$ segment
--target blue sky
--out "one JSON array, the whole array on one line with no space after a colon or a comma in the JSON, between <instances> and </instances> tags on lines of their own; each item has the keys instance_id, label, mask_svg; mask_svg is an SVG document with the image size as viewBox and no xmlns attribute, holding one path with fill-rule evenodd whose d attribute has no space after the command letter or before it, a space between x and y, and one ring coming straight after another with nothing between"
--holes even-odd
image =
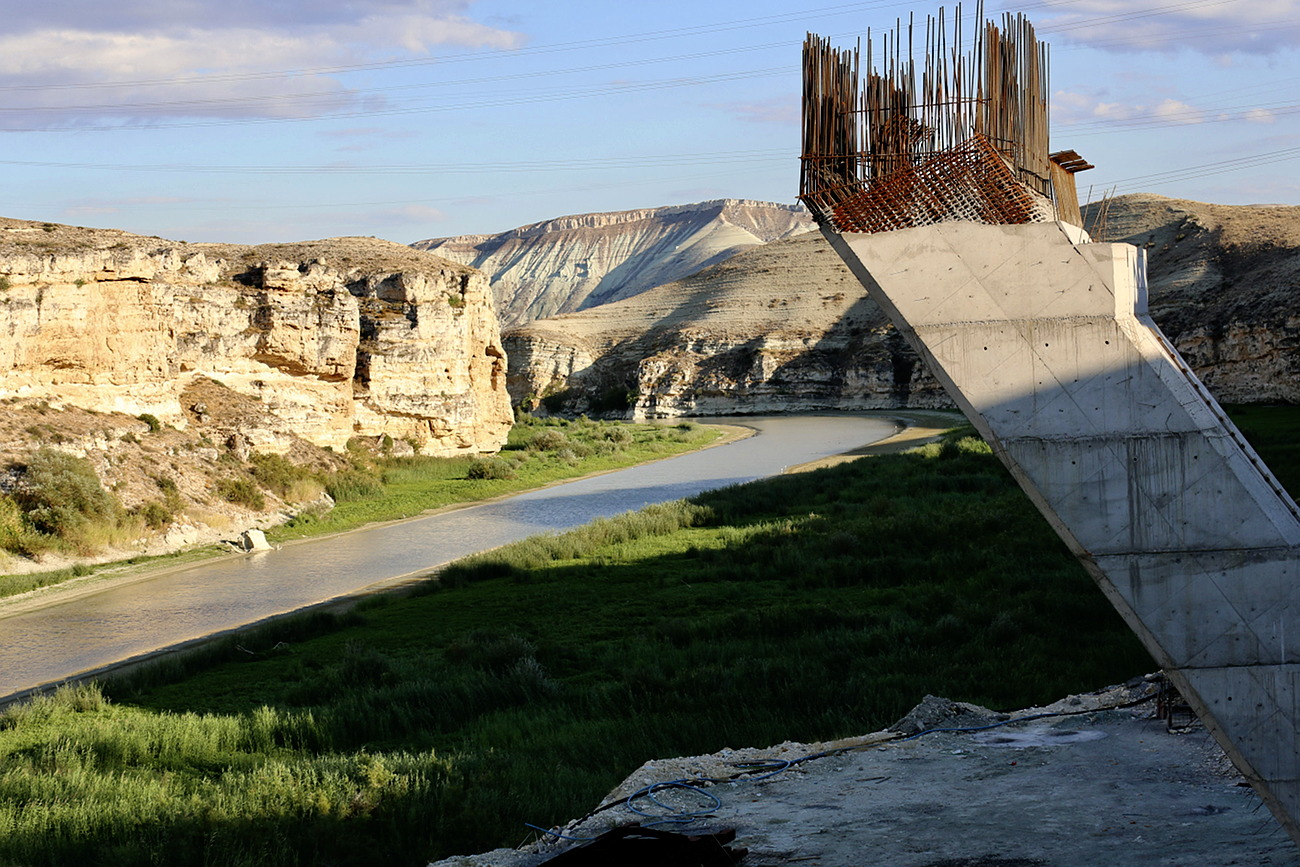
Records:
<instances>
[{"instance_id":1,"label":"blue sky","mask_svg":"<svg viewBox=\"0 0 1300 867\"><path fill-rule=\"evenodd\" d=\"M731 197L793 202L797 193L799 51L806 30L844 43L913 14L921 21L938 6L914 2L819 0L576 0L66 0L46 4L0 0L0 216L115 228L181 240L255 243L367 234L405 243L445 235L494 232L564 214L634 208ZM1300 0L1032 0L1016 5L987 0L987 12L1025 11L1052 47L1052 146L1077 149L1098 168L1078 176L1081 196L1142 191L1229 204L1300 202Z\"/></svg>"}]
</instances>

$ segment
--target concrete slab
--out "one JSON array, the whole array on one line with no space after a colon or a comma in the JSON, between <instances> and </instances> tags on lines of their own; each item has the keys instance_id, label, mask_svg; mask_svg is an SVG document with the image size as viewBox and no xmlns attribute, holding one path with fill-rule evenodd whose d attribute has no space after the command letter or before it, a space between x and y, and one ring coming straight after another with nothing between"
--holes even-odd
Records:
<instances>
[{"instance_id":1,"label":"concrete slab","mask_svg":"<svg viewBox=\"0 0 1300 867\"><path fill-rule=\"evenodd\" d=\"M837 867L875 863L895 867L1114 867L1262 865L1300 865L1296 850L1203 727L1174 735L1145 707L1095 711L965 733L935 733L907 741L878 742L864 736L860 749L799 764L777 775L708 786L701 792L672 788L656 792L657 805L642 799L636 805L650 814L712 810L710 815L684 825L657 826L687 834L736 829L735 844L751 851L741 865L807 864ZM728 750L712 755L647 763L611 796L619 799L655 781L734 772L737 761L792 760L830 745L784 744L769 750ZM438 867L531 867L577 843L552 839L532 847L443 860ZM654 821L619 806L561 830L571 837L589 837L631 821ZM961 704L949 723L983 726L1007 716ZM1063 701L1049 709L1073 710L1104 704L1092 696Z\"/></svg>"}]
</instances>

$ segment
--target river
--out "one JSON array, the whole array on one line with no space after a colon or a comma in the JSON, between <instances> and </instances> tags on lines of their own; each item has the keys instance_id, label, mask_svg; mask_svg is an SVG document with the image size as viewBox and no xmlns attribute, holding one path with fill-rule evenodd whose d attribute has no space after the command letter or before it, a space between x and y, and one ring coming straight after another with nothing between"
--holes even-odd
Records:
<instances>
[{"instance_id":1,"label":"river","mask_svg":"<svg viewBox=\"0 0 1300 867\"><path fill-rule=\"evenodd\" d=\"M881 416L830 415L754 417L718 420L754 428L757 435L722 446L425 517L287 545L277 550L207 561L191 567L0 618L0 698L43 684L56 682L193 639L231 629L433 568L461 557L544 532L561 531L622 512L780 473L782 469L843 452L891 436L897 425Z\"/></svg>"}]
</instances>

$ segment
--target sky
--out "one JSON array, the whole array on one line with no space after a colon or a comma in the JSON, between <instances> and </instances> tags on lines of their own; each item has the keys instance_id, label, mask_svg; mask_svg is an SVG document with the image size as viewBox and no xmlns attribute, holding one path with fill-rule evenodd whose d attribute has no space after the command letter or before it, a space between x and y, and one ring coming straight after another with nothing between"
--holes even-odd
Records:
<instances>
[{"instance_id":1,"label":"sky","mask_svg":"<svg viewBox=\"0 0 1300 867\"><path fill-rule=\"evenodd\" d=\"M808 30L848 47L859 37L937 13L939 5L889 0L227 0L0 0L0 216L117 229L178 240L261 244L359 234L403 242L470 233L493 233L562 215L738 198L794 203L798 192L800 50ZM1025 12L1051 47L1051 147L1076 149L1097 168L1076 176L1081 200L1137 191L1225 204L1300 203L1300 0L987 0L984 13Z\"/></svg>"}]
</instances>

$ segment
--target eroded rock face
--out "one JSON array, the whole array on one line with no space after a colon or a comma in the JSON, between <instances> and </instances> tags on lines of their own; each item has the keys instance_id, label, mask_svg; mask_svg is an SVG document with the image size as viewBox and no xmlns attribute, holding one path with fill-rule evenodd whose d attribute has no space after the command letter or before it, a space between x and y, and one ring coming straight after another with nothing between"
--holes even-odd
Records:
<instances>
[{"instance_id":1,"label":"eroded rock face","mask_svg":"<svg viewBox=\"0 0 1300 867\"><path fill-rule=\"evenodd\" d=\"M510 359L510 390L515 403L544 405L556 411L663 417L691 414L952 406L942 390L817 232L745 251L682 280L615 303L507 329L504 340ZM1279 206L1221 206L1136 194L1111 200L1105 224L1093 228L1101 239L1132 243L1149 251L1150 313L1218 399L1224 402L1300 402L1300 208Z\"/></svg>"},{"instance_id":2,"label":"eroded rock face","mask_svg":"<svg viewBox=\"0 0 1300 867\"><path fill-rule=\"evenodd\" d=\"M484 271L491 279L502 324L511 325L625 299L653 287L674 281L749 248L810 230L814 225L802 206L728 199L694 204L561 217L494 235L470 235L417 242L414 246Z\"/></svg>"},{"instance_id":3,"label":"eroded rock face","mask_svg":"<svg viewBox=\"0 0 1300 867\"><path fill-rule=\"evenodd\" d=\"M941 387L926 372L819 234L811 233L747 251L688 278L619 302L506 330L504 338L510 360L510 391L515 402L530 406L540 403L552 410L655 418L685 415L949 406Z\"/></svg>"},{"instance_id":4,"label":"eroded rock face","mask_svg":"<svg viewBox=\"0 0 1300 867\"><path fill-rule=\"evenodd\" d=\"M338 448L353 436L389 436L418 444L426 454L458 454L496 451L512 423L497 321L486 279L473 270L398 244L362 238L252 247L173 242L122 233L0 219L0 334L0 396L36 397L95 410L153 414L166 423L182 426L195 417L181 395L196 378L207 377L263 403L284 433ZM274 448L277 434L268 430L266 447Z\"/></svg>"},{"instance_id":5,"label":"eroded rock face","mask_svg":"<svg viewBox=\"0 0 1300 867\"><path fill-rule=\"evenodd\" d=\"M1215 396L1222 402L1300 402L1300 283L1300 207L1275 205L1225 206L1142 194L1120 197L1110 202L1097 233L1106 240L1127 242L1147 250L1151 315Z\"/></svg>"}]
</instances>

